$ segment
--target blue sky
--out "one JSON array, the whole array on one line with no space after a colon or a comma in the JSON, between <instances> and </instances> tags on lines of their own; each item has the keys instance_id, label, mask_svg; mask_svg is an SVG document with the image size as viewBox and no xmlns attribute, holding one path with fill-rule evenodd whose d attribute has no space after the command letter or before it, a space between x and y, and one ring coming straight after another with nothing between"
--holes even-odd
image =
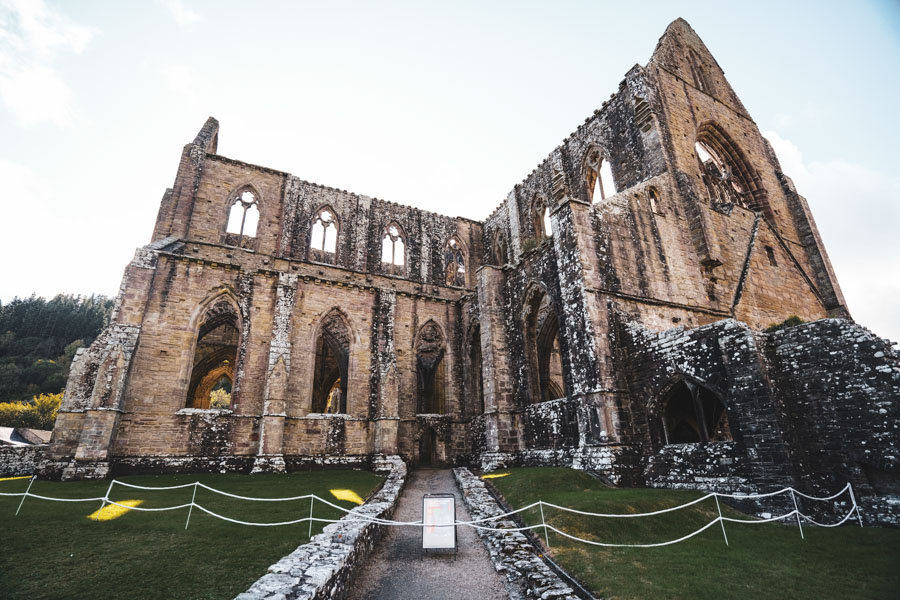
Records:
<instances>
[{"instance_id":1,"label":"blue sky","mask_svg":"<svg viewBox=\"0 0 900 600\"><path fill-rule=\"evenodd\" d=\"M211 114L220 120L219 153L292 173L304 179L447 214L483 219L521 179L614 91L631 65L645 64L668 23L681 15L703 38L812 209L854 317L884 337L900 340L900 172L896 147L900 124L894 108L900 95L900 2L639 2L550 2L355 3L147 1L139 2L48 2L0 0L0 177L6 198L0 249L0 298L62 292L114 294L135 247L148 243L162 191L172 184L181 150Z\"/></svg>"}]
</instances>

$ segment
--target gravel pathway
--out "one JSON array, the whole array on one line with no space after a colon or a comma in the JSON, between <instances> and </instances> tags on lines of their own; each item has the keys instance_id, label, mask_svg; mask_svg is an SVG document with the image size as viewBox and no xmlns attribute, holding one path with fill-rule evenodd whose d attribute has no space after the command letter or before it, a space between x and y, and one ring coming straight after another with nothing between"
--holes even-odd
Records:
<instances>
[{"instance_id":1,"label":"gravel pathway","mask_svg":"<svg viewBox=\"0 0 900 600\"><path fill-rule=\"evenodd\" d=\"M421 529L414 527L390 527L376 547L370 560L358 574L348 598L352 600L399 600L410 599L497 600L509 598L502 578L495 571L486 549L474 529L467 527L458 527L457 532L459 549L458 553L425 554L421 547ZM420 468L410 473L394 514L394 520L409 521L422 519L422 496L427 493L452 493L456 496L457 516L458 520L468 520L469 516L450 470Z\"/></svg>"}]
</instances>

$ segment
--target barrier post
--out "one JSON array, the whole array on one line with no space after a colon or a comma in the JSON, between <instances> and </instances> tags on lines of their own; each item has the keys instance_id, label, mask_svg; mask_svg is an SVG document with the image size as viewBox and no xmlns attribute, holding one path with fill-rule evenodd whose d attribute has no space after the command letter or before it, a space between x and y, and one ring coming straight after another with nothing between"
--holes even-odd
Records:
<instances>
[{"instance_id":1,"label":"barrier post","mask_svg":"<svg viewBox=\"0 0 900 600\"><path fill-rule=\"evenodd\" d=\"M195 501L196 493L199 481L195 481L192 497L191 503L189 507L189 511L186 522L185 530L187 530Z\"/></svg>"},{"instance_id":2,"label":"barrier post","mask_svg":"<svg viewBox=\"0 0 900 600\"><path fill-rule=\"evenodd\" d=\"M725 541L727 547L729 544L727 536L724 525L724 521L722 515L718 497L718 494L714 492L713 494L715 499L719 516L719 520Z\"/></svg>"},{"instance_id":3,"label":"barrier post","mask_svg":"<svg viewBox=\"0 0 900 600\"><path fill-rule=\"evenodd\" d=\"M858 519L859 525L861 527L863 527L863 523L860 510L858 505L855 499L855 495L852 488L852 484L848 483L848 487L853 505L856 511Z\"/></svg>"},{"instance_id":4,"label":"barrier post","mask_svg":"<svg viewBox=\"0 0 900 600\"><path fill-rule=\"evenodd\" d=\"M547 527L545 521L543 507L543 502L539 500L539 503L543 528L544 529L545 539L547 547L549 551L550 547Z\"/></svg>"},{"instance_id":5,"label":"barrier post","mask_svg":"<svg viewBox=\"0 0 900 600\"><path fill-rule=\"evenodd\" d=\"M36 479L36 475L33 475L30 481L25 493L23 494L22 498L15 514L17 516L23 504L25 499L28 495L31 487L33 483Z\"/></svg>"},{"instance_id":6,"label":"barrier post","mask_svg":"<svg viewBox=\"0 0 900 600\"><path fill-rule=\"evenodd\" d=\"M789 488L791 493L791 495L795 509L795 514L800 532L801 538L805 540L805 537L803 531L800 517L800 513L795 493L793 488Z\"/></svg>"},{"instance_id":7,"label":"barrier post","mask_svg":"<svg viewBox=\"0 0 900 600\"><path fill-rule=\"evenodd\" d=\"M315 498L315 494L311 494L310 499L310 510L309 521L308 540L311 539L311 533L313 521L312 522L313 514L313 507Z\"/></svg>"},{"instance_id":8,"label":"barrier post","mask_svg":"<svg viewBox=\"0 0 900 600\"><path fill-rule=\"evenodd\" d=\"M110 483L110 484L101 502L101 506L99 510L102 510L109 499L109 496L111 492L113 485L115 482L114 478Z\"/></svg>"}]
</instances>

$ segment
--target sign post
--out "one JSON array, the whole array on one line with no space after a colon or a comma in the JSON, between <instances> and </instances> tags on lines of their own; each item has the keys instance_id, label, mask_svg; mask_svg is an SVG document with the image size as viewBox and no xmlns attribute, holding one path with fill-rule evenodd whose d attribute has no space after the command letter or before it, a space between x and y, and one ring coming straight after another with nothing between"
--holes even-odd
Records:
<instances>
[{"instance_id":1,"label":"sign post","mask_svg":"<svg viewBox=\"0 0 900 600\"><path fill-rule=\"evenodd\" d=\"M455 522L456 518L455 499L454 494L425 494L423 498L422 539L422 547L426 552L430 549L451 549L458 552Z\"/></svg>"}]
</instances>

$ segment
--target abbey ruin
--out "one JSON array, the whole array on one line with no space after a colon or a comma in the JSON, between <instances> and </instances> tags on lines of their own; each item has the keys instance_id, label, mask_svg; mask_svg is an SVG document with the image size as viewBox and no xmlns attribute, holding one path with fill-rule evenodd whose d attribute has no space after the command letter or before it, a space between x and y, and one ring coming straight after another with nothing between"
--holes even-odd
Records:
<instances>
[{"instance_id":1,"label":"abbey ruin","mask_svg":"<svg viewBox=\"0 0 900 600\"><path fill-rule=\"evenodd\" d=\"M219 124L211 118L182 153L174 185L163 194L153 236L126 268L111 325L75 359L47 457L46 472L67 479L129 472L209 470L274 471L316 465L363 465L375 455L398 454L413 464L493 466L554 463L594 470L616 483L746 491L790 484L834 490L848 480L873 502L898 492L897 427L900 363L891 345L852 321L810 211L706 47L685 21L672 22L646 65L632 67L613 95L524 178L483 222L449 217L305 181L296 176L216 154ZM804 323L769 333L763 330L795 316Z\"/></svg>"}]
</instances>

